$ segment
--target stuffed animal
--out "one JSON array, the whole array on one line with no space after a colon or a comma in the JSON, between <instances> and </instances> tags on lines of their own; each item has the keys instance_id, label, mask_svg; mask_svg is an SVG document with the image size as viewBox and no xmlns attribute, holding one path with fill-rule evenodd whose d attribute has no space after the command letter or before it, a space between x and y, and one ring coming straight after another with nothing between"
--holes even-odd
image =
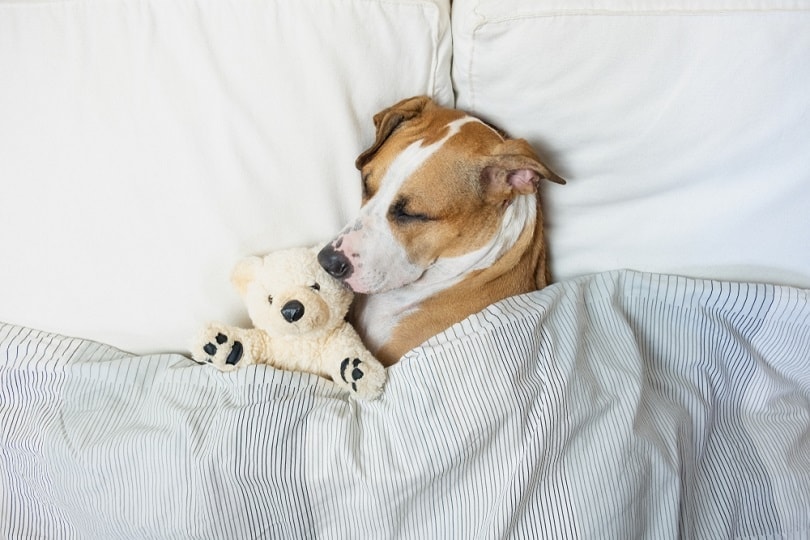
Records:
<instances>
[{"instance_id":1,"label":"stuffed animal","mask_svg":"<svg viewBox=\"0 0 810 540\"><path fill-rule=\"evenodd\" d=\"M205 327L192 345L192 356L196 362L211 364L223 371L229 371L251 364L265 363L281 369L305 371L329 378L364 399L374 399L380 395L386 379L385 369L365 347L355 330L345 319L354 294L320 267L317 258L317 248L294 248L274 252L262 257L249 257L238 263L232 274L232 282L244 300L254 328L248 330L213 322Z\"/></svg>"}]
</instances>

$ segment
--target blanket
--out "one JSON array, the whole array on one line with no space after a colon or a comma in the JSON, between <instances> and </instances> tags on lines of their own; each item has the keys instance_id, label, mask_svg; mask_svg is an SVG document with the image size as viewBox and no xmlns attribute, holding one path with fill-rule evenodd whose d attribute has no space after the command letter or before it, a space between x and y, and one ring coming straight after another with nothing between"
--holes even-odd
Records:
<instances>
[{"instance_id":1,"label":"blanket","mask_svg":"<svg viewBox=\"0 0 810 540\"><path fill-rule=\"evenodd\" d=\"M808 291L765 284L721 282L617 270L556 284L541 291L503 300L434 337L392 366L383 398L373 402L357 401L326 379L256 365L225 374L176 354L135 356L101 344L7 324L0 325L0 535L4 538L420 538L807 538L810 533L810 311Z\"/></svg>"}]
</instances>

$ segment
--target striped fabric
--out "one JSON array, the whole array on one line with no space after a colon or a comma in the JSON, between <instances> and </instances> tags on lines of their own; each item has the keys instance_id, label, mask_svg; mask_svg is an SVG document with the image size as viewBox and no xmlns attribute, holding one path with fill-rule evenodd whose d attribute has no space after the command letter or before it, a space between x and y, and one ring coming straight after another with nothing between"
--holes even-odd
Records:
<instances>
[{"instance_id":1,"label":"striped fabric","mask_svg":"<svg viewBox=\"0 0 810 540\"><path fill-rule=\"evenodd\" d=\"M383 398L370 404L351 399L326 380L255 365L225 375L176 355L136 357L105 346L10 325L0 325L0 538L420 538L808 538L810 534L810 309L807 291L766 285L705 281L630 272L612 272L558 284L536 293L508 299L436 336L391 369Z\"/></svg>"}]
</instances>

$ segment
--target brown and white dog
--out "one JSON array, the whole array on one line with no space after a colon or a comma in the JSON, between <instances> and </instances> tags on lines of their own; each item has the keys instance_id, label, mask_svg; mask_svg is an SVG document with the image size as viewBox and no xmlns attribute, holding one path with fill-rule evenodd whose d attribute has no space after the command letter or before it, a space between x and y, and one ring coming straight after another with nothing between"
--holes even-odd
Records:
<instances>
[{"instance_id":1,"label":"brown and white dog","mask_svg":"<svg viewBox=\"0 0 810 540\"><path fill-rule=\"evenodd\" d=\"M404 353L434 335L500 299L545 287L549 280L541 210L537 193L541 177L561 184L566 182L542 163L525 139L507 139L487 124L459 110L443 108L424 96L406 99L375 115L376 141L357 158L356 165L362 174L363 204L357 218L318 254L321 265L359 295L354 323L369 349L386 365L394 364Z\"/></svg>"}]
</instances>

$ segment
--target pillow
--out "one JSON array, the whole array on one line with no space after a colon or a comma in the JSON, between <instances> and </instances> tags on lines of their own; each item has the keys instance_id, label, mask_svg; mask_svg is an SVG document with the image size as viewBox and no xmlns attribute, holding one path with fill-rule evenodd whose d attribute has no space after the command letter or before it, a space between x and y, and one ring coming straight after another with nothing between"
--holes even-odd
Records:
<instances>
[{"instance_id":1,"label":"pillow","mask_svg":"<svg viewBox=\"0 0 810 540\"><path fill-rule=\"evenodd\" d=\"M230 270L240 257L290 246L321 243L336 233L360 204L360 185L353 160L374 137L372 114L399 99L424 92L451 106L449 0L278 0L236 1L89 0L0 3L0 172L4 195L0 232L4 254L0 272L0 320L104 342L135 353L184 350L190 337L209 318L247 324L241 303L229 283Z\"/></svg>"},{"instance_id":2,"label":"pillow","mask_svg":"<svg viewBox=\"0 0 810 540\"><path fill-rule=\"evenodd\" d=\"M457 105L487 118L515 136L528 138L570 183L544 186L547 224L553 274L557 280L609 269L624 268L720 279L758 281L810 287L810 2L765 1L605 0L456 0L453 5L454 62L453 69Z\"/></svg>"}]
</instances>

